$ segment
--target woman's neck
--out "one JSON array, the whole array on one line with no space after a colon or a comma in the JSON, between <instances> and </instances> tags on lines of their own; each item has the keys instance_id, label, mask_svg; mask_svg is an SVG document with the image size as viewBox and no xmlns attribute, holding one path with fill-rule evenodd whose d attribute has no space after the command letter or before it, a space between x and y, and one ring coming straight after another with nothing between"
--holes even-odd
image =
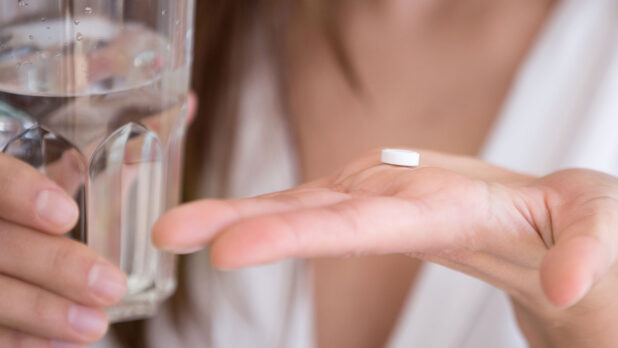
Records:
<instances>
[{"instance_id":1,"label":"woman's neck","mask_svg":"<svg viewBox=\"0 0 618 348\"><path fill-rule=\"evenodd\" d=\"M327 174L361 152L374 147L391 145L430 148L443 151L474 155L480 150L523 59L532 45L550 10L551 1L473 0L447 1L416 1L392 0L383 2L365 1L349 1L341 10L340 28L344 49L361 86L360 92L351 87L333 56L329 41L324 38L323 31L311 27L302 21L296 21L290 43L288 75L290 113L295 127L304 177L310 179Z\"/></svg>"}]
</instances>

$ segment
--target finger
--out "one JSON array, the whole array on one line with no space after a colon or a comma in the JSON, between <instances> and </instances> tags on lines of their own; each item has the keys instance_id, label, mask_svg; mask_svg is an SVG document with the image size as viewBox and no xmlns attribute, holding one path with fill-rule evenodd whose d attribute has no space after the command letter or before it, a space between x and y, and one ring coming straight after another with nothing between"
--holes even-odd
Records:
<instances>
[{"instance_id":1,"label":"finger","mask_svg":"<svg viewBox=\"0 0 618 348\"><path fill-rule=\"evenodd\" d=\"M82 348L86 346L72 343L59 341L53 341L29 335L19 331L6 328L0 326L0 347L7 347L16 348L20 347L35 348Z\"/></svg>"},{"instance_id":2,"label":"finger","mask_svg":"<svg viewBox=\"0 0 618 348\"><path fill-rule=\"evenodd\" d=\"M60 188L51 180L27 164L4 154L0 154L0 198L0 218L47 232L58 234L67 232L77 221L79 212L76 203Z\"/></svg>"},{"instance_id":3,"label":"finger","mask_svg":"<svg viewBox=\"0 0 618 348\"><path fill-rule=\"evenodd\" d=\"M16 330L9 329L4 327L0 327L0 347L21 347L44 348L50 348L50 343L48 340L32 336Z\"/></svg>"},{"instance_id":4,"label":"finger","mask_svg":"<svg viewBox=\"0 0 618 348\"><path fill-rule=\"evenodd\" d=\"M555 246L548 251L541 265L541 282L548 299L555 305L561 307L568 307L580 301L598 281L602 279L616 260L615 247L618 243L615 232L615 221L618 221L618 204L610 200L601 200L588 205L578 206L578 213L572 213L575 222L562 229L559 225L555 234L558 236Z\"/></svg>"},{"instance_id":5,"label":"finger","mask_svg":"<svg viewBox=\"0 0 618 348\"><path fill-rule=\"evenodd\" d=\"M195 92L191 92L188 97L187 102L187 117L186 121L187 125L191 124L195 118L198 106L198 101L197 96Z\"/></svg>"},{"instance_id":6,"label":"finger","mask_svg":"<svg viewBox=\"0 0 618 348\"><path fill-rule=\"evenodd\" d=\"M0 275L0 289L2 289L2 297L0 301L0 326L20 331L27 334L48 339L86 344L100 339L108 329L107 317L103 311L75 304L61 297L34 286L15 279Z\"/></svg>"},{"instance_id":7,"label":"finger","mask_svg":"<svg viewBox=\"0 0 618 348\"><path fill-rule=\"evenodd\" d=\"M101 258L93 251L86 246L70 239L45 234L23 227L0 221L0 244L2 248L0 255L0 274L14 277L48 290L67 298L86 305L101 307L110 306L121 300L126 291L126 279L123 273L114 266Z\"/></svg>"},{"instance_id":8,"label":"finger","mask_svg":"<svg viewBox=\"0 0 618 348\"><path fill-rule=\"evenodd\" d=\"M209 243L213 236L226 226L239 220L264 214L282 212L303 208L332 204L350 198L345 194L314 187L310 188L299 188L254 198L227 200L204 200L178 207L161 218L152 228L153 242L157 247L177 253L188 253L196 250Z\"/></svg>"},{"instance_id":9,"label":"finger","mask_svg":"<svg viewBox=\"0 0 618 348\"><path fill-rule=\"evenodd\" d=\"M591 236L582 235L572 238L557 245L549 251L542 262L541 271L541 282L544 290L550 302L559 307L568 307L580 301L590 290L596 281L602 277L609 270L610 259L606 249L599 240Z\"/></svg>"},{"instance_id":10,"label":"finger","mask_svg":"<svg viewBox=\"0 0 618 348\"><path fill-rule=\"evenodd\" d=\"M454 245L462 245L465 240L474 239L468 234L474 230L473 221L480 221L475 214L464 214L448 206L438 212L427 209L421 204L398 198L381 197L349 200L329 206L306 209L256 217L241 221L226 228L213 243L211 253L211 261L219 268L235 268L272 262L291 257L310 257L339 256L353 254L373 254L428 251ZM471 227L465 229L459 226Z\"/></svg>"},{"instance_id":11,"label":"finger","mask_svg":"<svg viewBox=\"0 0 618 348\"><path fill-rule=\"evenodd\" d=\"M618 243L618 236L616 229L618 218L618 182L612 176L588 170L573 169L558 172L538 180L535 185L542 189L545 212L535 218L536 224L549 232L543 238L550 248L543 258L540 268L540 279L543 291L550 302L559 307L568 307L579 302L593 289L603 291L603 287L596 287L597 283L603 278L615 262Z\"/></svg>"},{"instance_id":12,"label":"finger","mask_svg":"<svg viewBox=\"0 0 618 348\"><path fill-rule=\"evenodd\" d=\"M58 160L45 166L45 175L59 186L68 194L74 197L80 188L85 184L86 172L85 164L82 160L82 156L76 149L70 149L72 150L65 151Z\"/></svg>"}]
</instances>

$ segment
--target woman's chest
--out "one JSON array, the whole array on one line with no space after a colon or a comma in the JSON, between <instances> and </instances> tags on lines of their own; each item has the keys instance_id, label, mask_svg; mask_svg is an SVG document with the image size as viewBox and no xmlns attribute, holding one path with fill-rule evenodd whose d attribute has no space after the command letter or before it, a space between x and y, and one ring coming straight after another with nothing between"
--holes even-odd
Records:
<instances>
[{"instance_id":1,"label":"woman's chest","mask_svg":"<svg viewBox=\"0 0 618 348\"><path fill-rule=\"evenodd\" d=\"M306 30L292 45L288 70L289 104L303 180L311 180L329 174L363 152L376 147L415 147L474 156L480 151L491 129L515 73L546 12L540 7L530 18L516 11L502 17L503 25L493 30L478 23L459 23L460 28L448 26L448 20L436 28L407 28L376 18L370 13L353 13L343 27L344 47L350 58L348 63L354 76L345 76L328 43ZM419 261L400 256L385 256L368 259L311 261L314 268L314 306L317 343L318 347L367 347L384 346L400 313L401 308L418 273ZM530 24L525 30L511 31L515 26ZM499 40L509 40L509 46L501 45ZM488 37L485 32L492 32L495 37Z\"/></svg>"}]
</instances>

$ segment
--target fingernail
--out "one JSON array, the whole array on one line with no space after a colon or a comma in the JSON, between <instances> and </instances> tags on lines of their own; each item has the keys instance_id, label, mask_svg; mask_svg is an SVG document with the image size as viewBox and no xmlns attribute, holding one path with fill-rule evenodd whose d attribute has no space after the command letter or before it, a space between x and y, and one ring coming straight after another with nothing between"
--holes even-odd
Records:
<instances>
[{"instance_id":1,"label":"fingernail","mask_svg":"<svg viewBox=\"0 0 618 348\"><path fill-rule=\"evenodd\" d=\"M204 248L200 246L198 247L177 247L165 248L164 250L171 253L176 254L191 254L203 249Z\"/></svg>"},{"instance_id":2,"label":"fingernail","mask_svg":"<svg viewBox=\"0 0 618 348\"><path fill-rule=\"evenodd\" d=\"M75 203L60 192L53 190L44 190L38 196L36 202L36 208L40 217L47 222L59 227L66 227L73 223L76 220L79 213Z\"/></svg>"},{"instance_id":3,"label":"fingernail","mask_svg":"<svg viewBox=\"0 0 618 348\"><path fill-rule=\"evenodd\" d=\"M72 328L77 332L85 336L92 337L101 337L106 332L108 324L107 318L100 312L89 308L74 304L69 308L68 315L68 321Z\"/></svg>"},{"instance_id":4,"label":"fingernail","mask_svg":"<svg viewBox=\"0 0 618 348\"><path fill-rule=\"evenodd\" d=\"M86 346L82 345L81 345L69 343L57 341L51 341L50 344L50 348L83 348Z\"/></svg>"},{"instance_id":5,"label":"fingernail","mask_svg":"<svg viewBox=\"0 0 618 348\"><path fill-rule=\"evenodd\" d=\"M124 296L127 290L126 278L122 274L121 272L112 266L104 262L97 262L91 269L88 276L88 283L91 290L97 297L101 298L107 302L117 302Z\"/></svg>"}]
</instances>

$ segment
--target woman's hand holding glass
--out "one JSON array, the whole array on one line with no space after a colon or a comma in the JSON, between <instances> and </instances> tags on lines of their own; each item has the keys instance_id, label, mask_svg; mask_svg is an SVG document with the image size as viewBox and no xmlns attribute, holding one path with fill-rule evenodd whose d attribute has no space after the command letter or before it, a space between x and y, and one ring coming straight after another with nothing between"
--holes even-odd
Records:
<instances>
[{"instance_id":1,"label":"woman's hand holding glass","mask_svg":"<svg viewBox=\"0 0 618 348\"><path fill-rule=\"evenodd\" d=\"M173 210L156 224L153 232L155 244L166 249L184 252L207 245L211 245L211 260L215 266L228 269L268 263L291 257L313 257L400 253L439 263L487 281L505 290L513 297L520 325L533 347L613 347L618 338L615 328L618 323L618 268L616 261L618 250L618 178L588 170L568 170L537 178L508 171L474 159L422 151L420 168L413 169L380 164L378 152L372 152L331 176L285 191L247 199L198 201Z\"/></svg>"},{"instance_id":2,"label":"woman's hand holding glass","mask_svg":"<svg viewBox=\"0 0 618 348\"><path fill-rule=\"evenodd\" d=\"M27 164L0 153L0 239L0 347L51 347L72 347L90 344L103 336L108 326L107 317L101 308L113 305L123 297L126 290L126 279L122 272L82 244L63 236L75 225L78 219L78 209L75 203L62 187ZM62 160L57 164L64 165Z\"/></svg>"},{"instance_id":3,"label":"woman's hand holding glass","mask_svg":"<svg viewBox=\"0 0 618 348\"><path fill-rule=\"evenodd\" d=\"M114 265L102 258L84 244L63 236L73 228L78 220L79 209L72 197L83 183L76 168L81 165L72 151L67 151L54 163L46 167L46 176L27 164L0 152L0 242L0 347L46 347L59 348L85 346L100 340L108 329L108 320L102 308L112 306L120 302L127 290L127 280L123 272ZM194 118L197 102L194 94L188 97L188 124ZM152 129L157 127L156 120L152 120ZM145 123L151 122L148 118Z\"/></svg>"}]
</instances>

